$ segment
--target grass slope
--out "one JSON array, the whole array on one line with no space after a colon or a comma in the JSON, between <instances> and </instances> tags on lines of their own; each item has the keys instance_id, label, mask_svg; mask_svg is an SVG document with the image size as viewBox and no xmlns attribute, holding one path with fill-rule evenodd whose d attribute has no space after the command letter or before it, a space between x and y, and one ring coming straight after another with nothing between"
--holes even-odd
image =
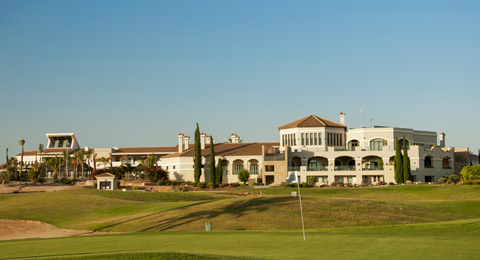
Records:
<instances>
[{"instance_id":1,"label":"grass slope","mask_svg":"<svg viewBox=\"0 0 480 260\"><path fill-rule=\"evenodd\" d=\"M262 189L263 197L244 197L236 195L209 192L183 193L147 193L139 191L120 192L89 190L65 191L48 193L0 194L0 218L40 220L64 228L125 232L180 231L203 231L205 222L212 222L214 230L260 230L297 229L301 227L298 200L289 196L293 188ZM339 227L372 226L396 224L410 224L480 218L480 186L427 186L405 186L353 189L302 189L305 222L308 229ZM244 190L240 192L260 192L257 190Z\"/></svg>"},{"instance_id":2,"label":"grass slope","mask_svg":"<svg viewBox=\"0 0 480 260\"><path fill-rule=\"evenodd\" d=\"M358 227L307 230L306 241L303 241L301 231L236 231L204 232L180 232L140 233L47 239L35 239L0 242L0 259L31 258L45 258L68 257L75 260L77 256L85 256L89 259L96 259L101 256L105 259L125 259L121 256L127 253L180 252L185 253L208 254L222 256L249 257L269 259L404 259L477 259L480 248L480 219L447 222L410 225Z\"/></svg>"}]
</instances>

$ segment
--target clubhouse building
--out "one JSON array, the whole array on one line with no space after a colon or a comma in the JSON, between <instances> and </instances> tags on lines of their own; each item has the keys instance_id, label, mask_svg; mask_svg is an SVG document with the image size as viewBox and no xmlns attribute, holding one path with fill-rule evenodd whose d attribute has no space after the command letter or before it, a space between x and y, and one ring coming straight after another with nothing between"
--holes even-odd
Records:
<instances>
[{"instance_id":1,"label":"clubhouse building","mask_svg":"<svg viewBox=\"0 0 480 260\"><path fill-rule=\"evenodd\" d=\"M339 182L355 184L374 184L380 182L395 182L394 173L395 139L398 138L402 147L405 140L411 165L412 181L417 182L436 182L440 178L454 173L454 147L445 147L445 134L404 128L376 126L376 127L347 129L345 122L345 113L340 113L339 123L313 115L308 116L279 127L279 142L264 142L242 143L238 134L231 134L231 143L209 143L210 137L203 132L200 136L203 167L201 181L210 181L210 146L214 146L216 164L220 157L224 183L238 183L238 172L242 169L248 169L252 181L269 185L281 185L292 171L297 171L301 182L313 179L317 185ZM94 148L92 153L95 158L111 158L111 163L106 165L96 160L87 160L86 164L93 168L114 167L129 164L135 167L150 155L158 158L157 164L167 170L172 181L194 181L193 163L194 149L189 137L181 133L177 136L178 144L172 147ZM47 149L39 154L35 152L25 152L24 161L33 161L33 156L50 157L69 149L73 153L81 149L90 150L90 148L80 148L74 134L47 134L48 142Z\"/></svg>"}]
</instances>

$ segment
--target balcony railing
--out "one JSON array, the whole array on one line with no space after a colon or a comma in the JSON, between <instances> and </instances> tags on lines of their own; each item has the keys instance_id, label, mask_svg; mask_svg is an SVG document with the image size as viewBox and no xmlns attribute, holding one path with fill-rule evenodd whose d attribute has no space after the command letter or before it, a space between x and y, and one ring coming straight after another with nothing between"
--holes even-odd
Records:
<instances>
[{"instance_id":1,"label":"balcony railing","mask_svg":"<svg viewBox=\"0 0 480 260\"><path fill-rule=\"evenodd\" d=\"M300 166L288 166L288 171L300 171Z\"/></svg>"},{"instance_id":2,"label":"balcony railing","mask_svg":"<svg viewBox=\"0 0 480 260\"><path fill-rule=\"evenodd\" d=\"M384 170L384 168L382 167L367 167L369 168L364 168L361 170L366 171L373 171L377 170L381 171L379 170Z\"/></svg>"},{"instance_id":3,"label":"balcony railing","mask_svg":"<svg viewBox=\"0 0 480 260\"><path fill-rule=\"evenodd\" d=\"M328 167L326 166L308 166L307 169L307 171L327 171L328 169Z\"/></svg>"},{"instance_id":4,"label":"balcony railing","mask_svg":"<svg viewBox=\"0 0 480 260\"><path fill-rule=\"evenodd\" d=\"M335 166L334 170L337 171L355 171L355 166Z\"/></svg>"}]
</instances>

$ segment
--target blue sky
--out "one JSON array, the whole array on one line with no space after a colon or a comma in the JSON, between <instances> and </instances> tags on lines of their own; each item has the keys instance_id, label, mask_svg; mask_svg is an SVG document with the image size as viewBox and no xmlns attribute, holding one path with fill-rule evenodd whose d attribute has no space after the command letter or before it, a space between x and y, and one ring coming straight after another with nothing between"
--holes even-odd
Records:
<instances>
[{"instance_id":1,"label":"blue sky","mask_svg":"<svg viewBox=\"0 0 480 260\"><path fill-rule=\"evenodd\" d=\"M365 106L365 120L367 124L394 126L445 132L448 146L479 148L478 95L480 91L480 1L180 1L18 1L0 0L0 120L3 128L0 134L0 158L4 158L5 146L10 149L12 155L20 151L18 140L26 139L25 150L37 149L39 143L46 144L45 132L75 132L81 146L99 147L130 146L170 146L176 144L179 131L192 136L197 121L202 131L212 135L220 143L234 131L245 141L278 141L278 126L312 114L338 121L338 112L347 112L347 127L360 127L360 108Z\"/></svg>"}]
</instances>

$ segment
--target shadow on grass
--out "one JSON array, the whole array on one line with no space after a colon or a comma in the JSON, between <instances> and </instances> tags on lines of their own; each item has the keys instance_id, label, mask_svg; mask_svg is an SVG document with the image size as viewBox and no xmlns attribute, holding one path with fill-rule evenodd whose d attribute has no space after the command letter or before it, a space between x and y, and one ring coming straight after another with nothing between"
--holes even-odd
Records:
<instances>
[{"instance_id":1,"label":"shadow on grass","mask_svg":"<svg viewBox=\"0 0 480 260\"><path fill-rule=\"evenodd\" d=\"M292 198L288 197L263 197L246 200L248 201L239 201L217 209L213 209L197 211L190 214L187 214L179 218L172 217L158 222L157 224L139 231L142 232L151 231L160 228L159 231L165 231L180 226L202 219L211 219L223 215L230 215L234 218L238 218L249 212L253 212L257 213L267 211L270 207L282 204L288 201L292 201Z\"/></svg>"},{"instance_id":2,"label":"shadow on grass","mask_svg":"<svg viewBox=\"0 0 480 260\"><path fill-rule=\"evenodd\" d=\"M178 207L177 207L174 209L158 212L153 213L151 214L145 215L138 217L132 218L122 221L100 227L93 230L93 232L102 231L105 229L109 228L128 223L134 221L150 217L155 216L159 216L167 212L172 210L183 209L208 203L212 201L203 201L201 202L195 203Z\"/></svg>"}]
</instances>

